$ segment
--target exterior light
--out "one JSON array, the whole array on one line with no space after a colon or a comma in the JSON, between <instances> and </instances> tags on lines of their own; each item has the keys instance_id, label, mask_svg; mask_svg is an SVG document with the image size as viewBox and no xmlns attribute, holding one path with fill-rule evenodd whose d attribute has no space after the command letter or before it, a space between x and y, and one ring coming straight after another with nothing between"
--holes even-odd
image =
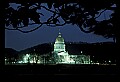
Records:
<instances>
[{"instance_id":1,"label":"exterior light","mask_svg":"<svg viewBox=\"0 0 120 82\"><path fill-rule=\"evenodd\" d=\"M99 63L95 63L98 64L99 66Z\"/></svg>"},{"instance_id":2,"label":"exterior light","mask_svg":"<svg viewBox=\"0 0 120 82\"><path fill-rule=\"evenodd\" d=\"M29 57L31 55L27 54L26 53L26 57Z\"/></svg>"},{"instance_id":3,"label":"exterior light","mask_svg":"<svg viewBox=\"0 0 120 82\"><path fill-rule=\"evenodd\" d=\"M23 61L18 61L18 63L23 63Z\"/></svg>"},{"instance_id":4,"label":"exterior light","mask_svg":"<svg viewBox=\"0 0 120 82\"><path fill-rule=\"evenodd\" d=\"M111 63L110 59L109 62Z\"/></svg>"},{"instance_id":5,"label":"exterior light","mask_svg":"<svg viewBox=\"0 0 120 82\"><path fill-rule=\"evenodd\" d=\"M81 53L83 53L82 50Z\"/></svg>"}]
</instances>

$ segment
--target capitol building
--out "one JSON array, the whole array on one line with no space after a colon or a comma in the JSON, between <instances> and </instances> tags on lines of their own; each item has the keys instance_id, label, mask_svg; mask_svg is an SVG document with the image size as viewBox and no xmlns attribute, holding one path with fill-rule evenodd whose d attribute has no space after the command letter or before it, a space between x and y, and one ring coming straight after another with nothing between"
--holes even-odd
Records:
<instances>
[{"instance_id":1,"label":"capitol building","mask_svg":"<svg viewBox=\"0 0 120 82\"><path fill-rule=\"evenodd\" d=\"M69 54L68 53L66 50L66 48L65 41L60 32L59 33L55 41L54 46L54 50L51 52L52 54L47 53L49 54L36 55L38 54L32 55L34 54L30 55L32 54L26 54L22 56L23 57L19 59L18 63L29 63L33 64L31 63L44 64L90 64L90 56L88 55L84 55L82 51L81 52L78 56L78 54L75 55Z\"/></svg>"},{"instance_id":2,"label":"capitol building","mask_svg":"<svg viewBox=\"0 0 120 82\"><path fill-rule=\"evenodd\" d=\"M82 50L80 54L82 55L79 55L75 54L77 55L68 54L68 52L66 52L65 47L65 42L62 36L61 37L61 33L59 33L58 37L56 39L54 46L54 53L56 53L56 56L57 54L59 61L58 59L58 63L64 63L77 64L90 64L90 56L88 55L83 55Z\"/></svg>"}]
</instances>

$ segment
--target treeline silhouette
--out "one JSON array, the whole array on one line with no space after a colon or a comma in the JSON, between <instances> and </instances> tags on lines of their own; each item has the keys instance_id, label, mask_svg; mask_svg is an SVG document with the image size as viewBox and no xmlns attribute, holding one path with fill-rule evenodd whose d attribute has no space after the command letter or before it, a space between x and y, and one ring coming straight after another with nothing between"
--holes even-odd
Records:
<instances>
[{"instance_id":1,"label":"treeline silhouette","mask_svg":"<svg viewBox=\"0 0 120 82\"><path fill-rule=\"evenodd\" d=\"M72 55L80 55L82 50L84 56L85 55L90 55L91 57L91 59L94 55L97 60L102 59L113 59L111 58L115 59L116 58L118 54L116 52L116 44L112 42L108 42L96 43L83 43L75 42L77 43L73 42L74 43L70 42L66 42L65 45L66 43L66 52L67 50L69 54ZM20 51L12 50L14 49L6 48L5 51L6 51L5 54L6 57L18 57L19 55L28 54L36 54L40 55L47 54L51 54L52 50L53 52L54 47L54 43L43 43L45 44L40 44L32 47L30 48L25 49Z\"/></svg>"}]
</instances>

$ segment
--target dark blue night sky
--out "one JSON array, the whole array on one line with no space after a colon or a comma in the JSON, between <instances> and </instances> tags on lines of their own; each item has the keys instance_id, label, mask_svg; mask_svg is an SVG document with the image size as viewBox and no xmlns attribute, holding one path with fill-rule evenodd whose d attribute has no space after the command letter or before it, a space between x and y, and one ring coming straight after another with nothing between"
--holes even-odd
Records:
<instances>
[{"instance_id":1,"label":"dark blue night sky","mask_svg":"<svg viewBox=\"0 0 120 82\"><path fill-rule=\"evenodd\" d=\"M12 31L6 30L5 33L5 47L14 48L12 49L20 50L30 47L40 44L44 43L53 42L54 42L57 36L59 31L57 26L56 28L54 27L46 27L44 26L39 29L33 32L25 34L18 31ZM97 35L90 33L92 34L87 34L80 31L80 30L77 26L67 25L66 25L62 27L58 27L62 30L60 30L64 39L66 40L64 41L80 42L78 41L86 42L95 43L93 42L98 42L113 41L112 37L111 39L106 39L101 36L97 36Z\"/></svg>"},{"instance_id":2,"label":"dark blue night sky","mask_svg":"<svg viewBox=\"0 0 120 82\"><path fill-rule=\"evenodd\" d=\"M72 42L86 42L91 43L100 42L113 41L113 39L112 38L106 39L104 37L100 36L90 33L88 34L80 31L79 27L78 27L75 25L67 25L59 27L49 27L45 25L42 26L42 27L37 30L34 31L29 33L22 33L18 31L5 30L5 48L12 48L19 51L20 50L22 50L36 45L44 43L53 42L54 42L58 34L60 28L60 32L61 32L63 37L65 40L65 41L69 42L67 41ZM108 12L107 10L106 15L107 13L106 17L107 18L108 18L107 16L109 16L111 14L109 10ZM102 15L97 19L100 20L104 18L104 15ZM32 26L30 27L34 27L36 26ZM47 17L47 15L45 12L46 15ZM46 11L42 11L44 12Z\"/></svg>"}]
</instances>

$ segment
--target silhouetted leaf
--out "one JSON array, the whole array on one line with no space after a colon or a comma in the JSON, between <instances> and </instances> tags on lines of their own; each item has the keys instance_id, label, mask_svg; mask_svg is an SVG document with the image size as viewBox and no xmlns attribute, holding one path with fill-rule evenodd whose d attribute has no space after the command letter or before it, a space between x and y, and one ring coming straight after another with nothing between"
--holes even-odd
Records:
<instances>
[{"instance_id":1,"label":"silhouetted leaf","mask_svg":"<svg viewBox=\"0 0 120 82\"><path fill-rule=\"evenodd\" d=\"M15 20L13 24L12 22L13 27L16 28L17 26L17 22Z\"/></svg>"},{"instance_id":2,"label":"silhouetted leaf","mask_svg":"<svg viewBox=\"0 0 120 82\"><path fill-rule=\"evenodd\" d=\"M24 21L23 22L24 26L28 26L29 20L30 19L26 18L22 20Z\"/></svg>"},{"instance_id":3,"label":"silhouetted leaf","mask_svg":"<svg viewBox=\"0 0 120 82\"><path fill-rule=\"evenodd\" d=\"M31 12L30 16L31 20L32 20L36 23L39 24L40 22L39 17L40 19L40 17L39 13L35 12Z\"/></svg>"},{"instance_id":4,"label":"silhouetted leaf","mask_svg":"<svg viewBox=\"0 0 120 82\"><path fill-rule=\"evenodd\" d=\"M57 18L54 18L53 21L54 25L55 24L59 21Z\"/></svg>"},{"instance_id":5,"label":"silhouetted leaf","mask_svg":"<svg viewBox=\"0 0 120 82\"><path fill-rule=\"evenodd\" d=\"M54 3L47 3L49 9L53 8L52 7L52 4Z\"/></svg>"},{"instance_id":6,"label":"silhouetted leaf","mask_svg":"<svg viewBox=\"0 0 120 82\"><path fill-rule=\"evenodd\" d=\"M64 4L60 2L58 3L54 3L54 7L57 8L61 6L62 5Z\"/></svg>"},{"instance_id":7,"label":"silhouetted leaf","mask_svg":"<svg viewBox=\"0 0 120 82\"><path fill-rule=\"evenodd\" d=\"M10 22L9 24L9 21L4 21L7 23L4 25L9 26Z\"/></svg>"}]
</instances>

